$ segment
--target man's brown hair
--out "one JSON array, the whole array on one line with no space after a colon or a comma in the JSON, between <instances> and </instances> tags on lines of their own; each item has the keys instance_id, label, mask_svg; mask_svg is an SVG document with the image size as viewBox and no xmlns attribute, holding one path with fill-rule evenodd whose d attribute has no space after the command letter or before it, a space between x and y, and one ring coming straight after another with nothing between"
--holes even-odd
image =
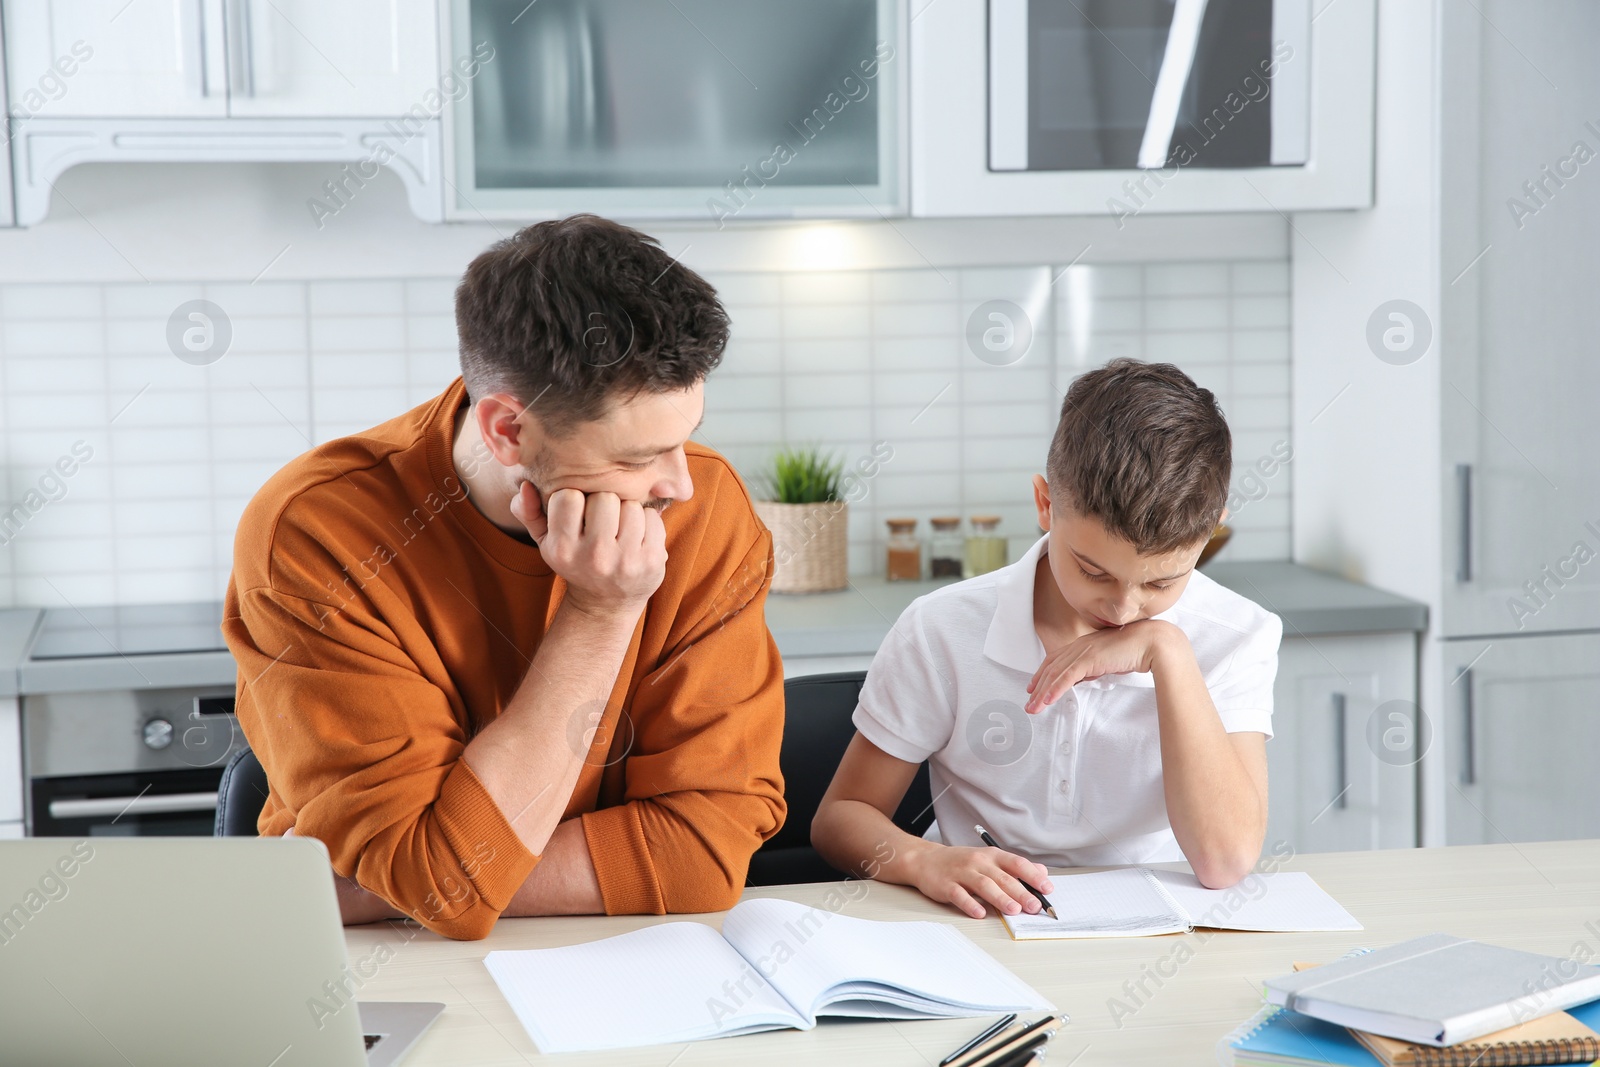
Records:
<instances>
[{"instance_id":1,"label":"man's brown hair","mask_svg":"<svg viewBox=\"0 0 1600 1067\"><path fill-rule=\"evenodd\" d=\"M469 265L455 295L461 367L471 400L504 391L530 406L547 431L560 437L580 423L602 418L611 403L645 392L678 391L700 382L719 363L728 338L729 320L711 284L671 258L652 236L588 213L528 226L479 254Z\"/></svg>"},{"instance_id":2,"label":"man's brown hair","mask_svg":"<svg viewBox=\"0 0 1600 1067\"><path fill-rule=\"evenodd\" d=\"M1208 538L1226 502L1231 474L1231 434L1215 397L1173 365L1118 358L1075 379L1067 391L1048 457L1047 473L1052 492L1079 513L1099 520L1109 532L1132 543L1140 554L1163 553Z\"/></svg>"}]
</instances>

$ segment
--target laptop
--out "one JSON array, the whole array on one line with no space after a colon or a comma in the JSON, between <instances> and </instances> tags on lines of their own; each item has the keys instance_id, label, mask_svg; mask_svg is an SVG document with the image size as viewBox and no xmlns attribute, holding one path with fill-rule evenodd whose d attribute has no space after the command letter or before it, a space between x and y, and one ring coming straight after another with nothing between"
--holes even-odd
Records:
<instances>
[{"instance_id":1,"label":"laptop","mask_svg":"<svg viewBox=\"0 0 1600 1067\"><path fill-rule=\"evenodd\" d=\"M397 1063L445 1007L439 1003L362 1002L352 995L392 961L406 959L406 942L398 937L387 953L378 948L350 965L325 847L313 838L126 838L34 838L0 842L0 1060L39 1067L146 1064L180 1067L246 1064L270 1067L382 1067Z\"/></svg>"}]
</instances>

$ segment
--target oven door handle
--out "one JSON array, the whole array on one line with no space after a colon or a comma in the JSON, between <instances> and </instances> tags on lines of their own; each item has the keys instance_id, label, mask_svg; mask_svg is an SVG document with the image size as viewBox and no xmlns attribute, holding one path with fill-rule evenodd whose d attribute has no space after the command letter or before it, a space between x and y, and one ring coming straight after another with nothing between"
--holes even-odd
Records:
<instances>
[{"instance_id":1,"label":"oven door handle","mask_svg":"<svg viewBox=\"0 0 1600 1067\"><path fill-rule=\"evenodd\" d=\"M115 818L125 814L143 815L216 810L219 796L215 791L158 795L145 795L121 797L51 800L48 805L51 819L73 819L111 817Z\"/></svg>"}]
</instances>

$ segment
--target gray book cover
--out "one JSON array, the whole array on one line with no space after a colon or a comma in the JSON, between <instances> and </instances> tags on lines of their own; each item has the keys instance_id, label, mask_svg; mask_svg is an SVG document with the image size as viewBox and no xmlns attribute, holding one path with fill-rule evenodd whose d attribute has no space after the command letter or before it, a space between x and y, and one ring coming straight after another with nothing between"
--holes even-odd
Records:
<instances>
[{"instance_id":1,"label":"gray book cover","mask_svg":"<svg viewBox=\"0 0 1600 1067\"><path fill-rule=\"evenodd\" d=\"M1516 950L1437 933L1267 981L1268 999L1289 1009L1329 1021L1393 1037L1434 1045L1454 1044L1600 997L1600 969L1567 959Z\"/></svg>"}]
</instances>

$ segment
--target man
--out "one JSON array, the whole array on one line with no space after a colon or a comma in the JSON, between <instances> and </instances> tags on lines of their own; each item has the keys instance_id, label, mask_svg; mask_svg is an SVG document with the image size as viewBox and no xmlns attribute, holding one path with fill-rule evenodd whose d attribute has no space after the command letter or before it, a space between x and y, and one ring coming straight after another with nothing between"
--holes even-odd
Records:
<instances>
[{"instance_id":1,"label":"man","mask_svg":"<svg viewBox=\"0 0 1600 1067\"><path fill-rule=\"evenodd\" d=\"M771 575L771 540L729 463L689 439L702 417L704 379L721 359L729 324L711 286L639 232L591 215L529 226L472 261L456 294L463 377L436 399L364 433L329 442L299 457L268 481L244 512L226 599L224 633L239 664L238 718L272 785L258 824L262 835L312 835L328 845L347 923L405 913L449 938L483 938L501 914L702 912L727 908L738 899L752 852L780 827L785 811L778 760L783 708L781 663L761 612Z\"/></svg>"}]
</instances>

